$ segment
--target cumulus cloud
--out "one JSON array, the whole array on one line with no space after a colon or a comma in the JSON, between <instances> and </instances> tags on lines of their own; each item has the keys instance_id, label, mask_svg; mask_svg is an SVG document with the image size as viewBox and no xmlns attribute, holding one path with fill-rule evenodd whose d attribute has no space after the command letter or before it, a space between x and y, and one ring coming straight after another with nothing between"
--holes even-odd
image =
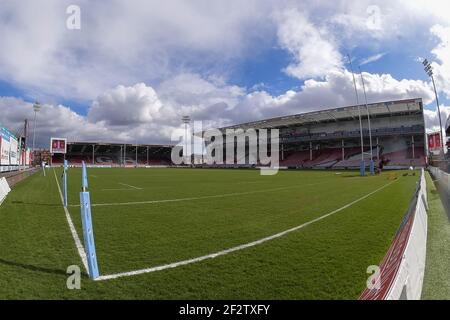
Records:
<instances>
[{"instance_id":1,"label":"cumulus cloud","mask_svg":"<svg viewBox=\"0 0 450 320\"><path fill-rule=\"evenodd\" d=\"M20 1L6 0L1 3L0 18L1 49L0 54L0 79L19 86L34 96L38 95L69 99L92 100L100 93L119 84L132 85L139 82L158 82L180 72L187 65L206 64L210 69L228 63L234 59L247 55L255 40L265 41L263 36L272 24L265 19L270 12L272 5L269 1L250 0L244 1L191 1L175 0L163 2L156 0L141 0L97 2L81 0L76 3L81 9L81 30L70 30L66 29L66 8L74 2L70 0L44 0L40 1L26 0Z\"/></svg>"},{"instance_id":2,"label":"cumulus cloud","mask_svg":"<svg viewBox=\"0 0 450 320\"><path fill-rule=\"evenodd\" d=\"M260 120L269 117L282 116L286 115L357 104L356 103L352 74L347 71L335 71L327 74L324 80L317 80L311 79L306 81L299 91L290 90L283 94L278 96L272 96L264 91L254 92L246 95L244 99L226 114L233 121L237 121L245 119L245 121ZM394 79L391 75L385 74L377 74L363 73L366 88L368 103L374 102L413 98L423 98L425 105L433 101L433 92L429 84L419 80L409 80L405 79L399 80ZM359 75L357 75L357 89L359 94L361 104L363 101L363 90Z\"/></svg>"},{"instance_id":3,"label":"cumulus cloud","mask_svg":"<svg viewBox=\"0 0 450 320\"><path fill-rule=\"evenodd\" d=\"M292 55L295 63L291 63L285 70L287 74L302 79L310 77L322 77L331 70L338 70L342 68L342 58L331 35L326 29L322 29L314 25L310 22L305 14L295 9L283 12L279 17L280 23L278 29L278 37L281 47L289 51Z\"/></svg>"},{"instance_id":4,"label":"cumulus cloud","mask_svg":"<svg viewBox=\"0 0 450 320\"><path fill-rule=\"evenodd\" d=\"M427 132L434 132L439 131L440 124L438 115L437 108L433 109L425 109L424 111L425 125L426 123ZM441 104L440 109L441 118L443 130L444 132L446 123L447 120L450 115L450 106L442 106Z\"/></svg>"},{"instance_id":5,"label":"cumulus cloud","mask_svg":"<svg viewBox=\"0 0 450 320\"><path fill-rule=\"evenodd\" d=\"M297 113L355 104L352 76L343 63L343 53L359 44L374 48L373 52L385 52L386 48L377 47L389 41L401 46L400 38L410 35L434 20L429 17L440 17L438 10L433 13L402 1L368 1L304 2L259 0L237 1L172 1L165 3L144 0L99 2L79 1L82 17L82 30L70 31L65 28L65 9L71 1L42 0L38 3L30 0L25 2L3 1L0 13L1 50L0 55L0 79L26 91L25 98L0 97L0 121L13 130L19 130L24 118L33 119L32 104L24 99L50 95L55 102L63 98L87 101L89 106L85 116L75 113L68 106L46 103L38 116L38 142L45 147L51 135L67 136L70 140L91 140L152 143L169 142L172 131L179 127L181 116L188 115L197 120L207 120L210 126L220 126ZM228 77L228 69L236 59L250 59L262 44L276 45L291 54L292 60L286 63L284 73L302 80L300 87L275 95L264 90L265 86L255 86L251 89L236 85ZM412 79L397 79L389 74L363 73L369 102L420 97L428 104L434 101L430 83ZM439 43L433 51L437 59L435 66L437 83L443 92L450 94L449 28L443 22L430 30ZM381 24L379 29L370 28L368 7L373 3L381 8ZM433 115L428 109L425 113L430 129L436 125ZM357 76L358 90L362 101L362 86ZM372 61L381 58L379 54L366 59Z\"/></svg>"},{"instance_id":6,"label":"cumulus cloud","mask_svg":"<svg viewBox=\"0 0 450 320\"><path fill-rule=\"evenodd\" d=\"M437 46L432 50L432 52L438 61L432 63L435 75L438 90L439 90L446 94L447 98L450 98L450 27L445 27L441 25L436 25L431 28L431 33L437 38L439 42Z\"/></svg>"},{"instance_id":7,"label":"cumulus cloud","mask_svg":"<svg viewBox=\"0 0 450 320\"><path fill-rule=\"evenodd\" d=\"M117 126L136 125L147 123L157 120L159 116L159 112L162 106L162 104L153 88L147 86L143 83L139 83L133 86L127 87L120 85L113 89L107 91L99 96L93 103L88 115L89 120L93 122L101 122L107 125Z\"/></svg>"},{"instance_id":8,"label":"cumulus cloud","mask_svg":"<svg viewBox=\"0 0 450 320\"><path fill-rule=\"evenodd\" d=\"M100 124L91 123L84 117L74 112L68 107L61 105L56 105L44 104L37 115L36 138L36 146L49 147L50 136L61 136L66 137L72 140L96 141L106 139L112 135L113 131ZM24 119L32 120L34 118L33 103L25 101L21 99L10 97L0 97L0 123L16 134L23 134ZM31 143L32 132L34 123L30 121L29 147ZM117 136L118 141L125 138L120 131Z\"/></svg>"},{"instance_id":9,"label":"cumulus cloud","mask_svg":"<svg viewBox=\"0 0 450 320\"><path fill-rule=\"evenodd\" d=\"M290 90L278 96L274 96L265 91L246 92L244 88L226 84L220 78L206 79L194 74L185 74L166 81L156 88L140 83L130 86L118 86L99 95L92 104L87 115L82 116L62 105L44 105L38 116L38 125L37 134L40 145L47 146L50 136L64 136L72 140L139 143L169 143L172 132L180 127L180 120L183 115L190 115L193 120L206 120L206 125L215 127L285 115L355 104L352 76L348 71L334 71L326 75L324 80L307 80L298 91ZM369 102L417 97L423 97L426 104L433 100L433 93L428 83L418 80L396 80L392 76L364 73ZM32 103L15 98L3 97L0 101L0 122L13 130L19 130L25 118L33 119ZM362 98L362 87L358 77L358 90ZM426 114L431 120L431 114Z\"/></svg>"}]
</instances>

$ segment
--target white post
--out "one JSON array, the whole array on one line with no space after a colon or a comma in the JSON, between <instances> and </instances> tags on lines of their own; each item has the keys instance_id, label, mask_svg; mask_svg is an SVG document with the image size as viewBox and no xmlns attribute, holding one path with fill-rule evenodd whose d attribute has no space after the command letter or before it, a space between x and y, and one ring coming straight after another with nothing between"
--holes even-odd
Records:
<instances>
[{"instance_id":1,"label":"white post","mask_svg":"<svg viewBox=\"0 0 450 320\"><path fill-rule=\"evenodd\" d=\"M377 148L377 160L379 160L379 141L377 136L376 140Z\"/></svg>"},{"instance_id":2,"label":"white post","mask_svg":"<svg viewBox=\"0 0 450 320\"><path fill-rule=\"evenodd\" d=\"M359 119L360 130L361 148L361 158L360 171L360 175L363 176L365 175L364 152L364 145L363 138L362 125L361 112L359 102L359 98L357 90L355 77L353 69L353 67L350 55L348 54L349 61L351 69L356 97L356 101L358 109Z\"/></svg>"},{"instance_id":3,"label":"white post","mask_svg":"<svg viewBox=\"0 0 450 320\"><path fill-rule=\"evenodd\" d=\"M312 142L310 142L310 161L312 161Z\"/></svg>"}]
</instances>

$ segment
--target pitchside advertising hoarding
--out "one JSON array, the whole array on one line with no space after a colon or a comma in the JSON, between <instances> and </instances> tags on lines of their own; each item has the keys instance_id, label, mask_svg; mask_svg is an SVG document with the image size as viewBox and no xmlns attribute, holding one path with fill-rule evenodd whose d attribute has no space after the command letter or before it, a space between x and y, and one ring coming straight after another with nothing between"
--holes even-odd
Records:
<instances>
[{"instance_id":1,"label":"pitchside advertising hoarding","mask_svg":"<svg viewBox=\"0 0 450 320\"><path fill-rule=\"evenodd\" d=\"M0 150L1 154L0 165L4 165L9 166L10 164L10 148L11 142L10 144L11 137L11 133L5 128L0 128L0 138L1 136Z\"/></svg>"},{"instance_id":2,"label":"pitchside advertising hoarding","mask_svg":"<svg viewBox=\"0 0 450 320\"><path fill-rule=\"evenodd\" d=\"M18 145L18 141L15 137L11 135L10 138L10 149L9 153L10 159L10 164L11 166L15 166L19 165Z\"/></svg>"},{"instance_id":3,"label":"pitchside advertising hoarding","mask_svg":"<svg viewBox=\"0 0 450 320\"><path fill-rule=\"evenodd\" d=\"M428 148L430 152L440 151L438 150L440 150L442 146L439 132L435 132L435 133L428 134Z\"/></svg>"},{"instance_id":4,"label":"pitchside advertising hoarding","mask_svg":"<svg viewBox=\"0 0 450 320\"><path fill-rule=\"evenodd\" d=\"M23 150L23 145L19 147L19 142L17 138L7 129L3 127L0 127L0 171L6 171L17 170L19 166L29 165L31 156L30 150Z\"/></svg>"},{"instance_id":5,"label":"pitchside advertising hoarding","mask_svg":"<svg viewBox=\"0 0 450 320\"><path fill-rule=\"evenodd\" d=\"M63 138L51 138L50 147L50 153L53 154L65 154L67 149L67 139Z\"/></svg>"}]
</instances>

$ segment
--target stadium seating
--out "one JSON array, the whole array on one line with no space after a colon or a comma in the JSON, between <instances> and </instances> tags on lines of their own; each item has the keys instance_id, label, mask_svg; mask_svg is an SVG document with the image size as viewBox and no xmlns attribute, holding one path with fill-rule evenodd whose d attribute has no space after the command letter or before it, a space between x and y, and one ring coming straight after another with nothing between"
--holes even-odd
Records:
<instances>
[{"instance_id":1,"label":"stadium seating","mask_svg":"<svg viewBox=\"0 0 450 320\"><path fill-rule=\"evenodd\" d=\"M331 148L329 149L325 149L321 150L316 154L318 155L312 159L314 160L308 160L304 162L303 166L306 167L319 167L317 168L324 167L330 167L342 157L342 149L335 148Z\"/></svg>"},{"instance_id":2,"label":"stadium seating","mask_svg":"<svg viewBox=\"0 0 450 320\"><path fill-rule=\"evenodd\" d=\"M347 149L346 150L345 155L345 159L338 162L332 167L338 169L353 168L359 168L359 167L361 163L361 148L359 147L355 147ZM369 167L370 161L370 149L368 148L364 148L364 155L365 165ZM377 166L379 162L375 159L376 157L376 148L374 148L373 151L373 159L375 163Z\"/></svg>"},{"instance_id":3,"label":"stadium seating","mask_svg":"<svg viewBox=\"0 0 450 320\"><path fill-rule=\"evenodd\" d=\"M303 163L310 158L310 151L300 151L289 154L283 159L285 160L280 161L280 165L283 166L289 166L293 167L302 166Z\"/></svg>"},{"instance_id":4,"label":"stadium seating","mask_svg":"<svg viewBox=\"0 0 450 320\"><path fill-rule=\"evenodd\" d=\"M383 157L386 161L388 166L395 166L393 167L402 166L400 167L409 166L425 166L425 156L423 147L414 147L414 156L413 158L412 148L405 149L384 154L383 153Z\"/></svg>"}]
</instances>

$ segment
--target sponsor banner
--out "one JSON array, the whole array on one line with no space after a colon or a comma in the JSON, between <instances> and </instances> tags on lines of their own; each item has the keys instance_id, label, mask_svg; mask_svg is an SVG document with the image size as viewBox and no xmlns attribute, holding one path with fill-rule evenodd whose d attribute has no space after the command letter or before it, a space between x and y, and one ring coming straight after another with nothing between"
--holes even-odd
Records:
<instances>
[{"instance_id":1,"label":"sponsor banner","mask_svg":"<svg viewBox=\"0 0 450 320\"><path fill-rule=\"evenodd\" d=\"M18 141L15 137L11 135L10 138L10 149L9 154L10 162L9 164L13 166L19 165L18 143Z\"/></svg>"},{"instance_id":2,"label":"sponsor banner","mask_svg":"<svg viewBox=\"0 0 450 320\"><path fill-rule=\"evenodd\" d=\"M10 143L11 135L9 131L5 128L0 128L1 143L0 150L0 164L3 165L10 165Z\"/></svg>"},{"instance_id":3,"label":"sponsor banner","mask_svg":"<svg viewBox=\"0 0 450 320\"><path fill-rule=\"evenodd\" d=\"M25 161L25 165L30 165L32 161L31 160L31 153L30 149L28 149L26 150Z\"/></svg>"},{"instance_id":4,"label":"sponsor banner","mask_svg":"<svg viewBox=\"0 0 450 320\"><path fill-rule=\"evenodd\" d=\"M61 138L51 138L50 149L50 153L53 154L64 154L66 153L67 143L67 139Z\"/></svg>"},{"instance_id":5,"label":"sponsor banner","mask_svg":"<svg viewBox=\"0 0 450 320\"><path fill-rule=\"evenodd\" d=\"M434 133L428 134L428 147L429 151L433 151L440 150L442 146L439 132Z\"/></svg>"}]
</instances>

